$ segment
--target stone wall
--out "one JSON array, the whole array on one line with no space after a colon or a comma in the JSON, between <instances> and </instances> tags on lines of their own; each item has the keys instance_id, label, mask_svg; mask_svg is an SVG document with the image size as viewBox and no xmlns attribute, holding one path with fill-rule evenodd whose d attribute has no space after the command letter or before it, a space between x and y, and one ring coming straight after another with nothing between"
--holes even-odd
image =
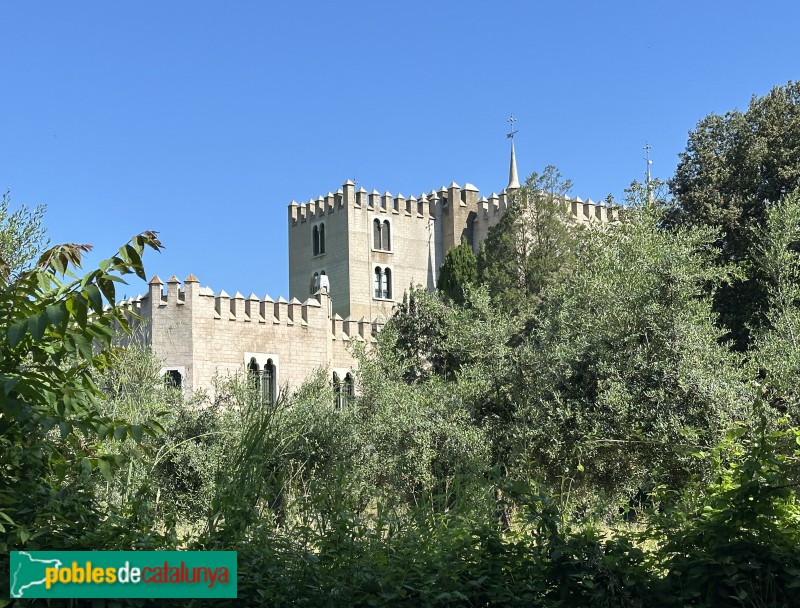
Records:
<instances>
[{"instance_id":1,"label":"stone wall","mask_svg":"<svg viewBox=\"0 0 800 608\"><path fill-rule=\"evenodd\" d=\"M167 293L163 294L163 284L157 276L151 280L148 294L128 303L132 311L141 316L150 329L144 334L155 355L163 361L163 371L176 370L182 374L182 385L186 390L211 389L215 375L224 376L243 372L249 360L254 357L260 362L271 359L276 368L278 386L296 389L318 368L354 371L357 363L348 347L352 341L372 344L373 322L350 322L331 315L329 296L324 288L306 301L260 298L252 294L246 298L238 292L231 297L223 291L215 295L209 288L201 288L195 277L189 276L181 287L180 281L173 276L167 283Z\"/></svg>"}]
</instances>

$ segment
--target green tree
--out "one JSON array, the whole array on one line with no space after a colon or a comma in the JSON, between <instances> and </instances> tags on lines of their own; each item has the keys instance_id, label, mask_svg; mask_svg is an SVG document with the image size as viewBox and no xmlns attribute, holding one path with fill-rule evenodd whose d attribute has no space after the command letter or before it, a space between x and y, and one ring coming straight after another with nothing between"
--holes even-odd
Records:
<instances>
[{"instance_id":1,"label":"green tree","mask_svg":"<svg viewBox=\"0 0 800 608\"><path fill-rule=\"evenodd\" d=\"M98 516L91 491L87 490L88 479L97 470L109 479L116 460L104 454L98 440L126 435L138 440L145 434L155 432L153 424L129 424L100 414L101 393L94 381L95 372L107 366L113 336L118 327L128 328L127 312L116 304L114 285L130 272L145 279L141 256L145 248L161 249L161 244L153 232L136 236L96 270L76 279L71 270L80 266L81 254L90 248L85 245L60 245L45 252L33 267L14 276L8 263L0 264L0 443L0 531L7 533L0 538L0 551L25 547L68 547L80 537L95 529Z\"/></svg>"},{"instance_id":2,"label":"green tree","mask_svg":"<svg viewBox=\"0 0 800 608\"><path fill-rule=\"evenodd\" d=\"M757 244L752 228L763 226L768 208L800 184L800 81L790 82L783 86L775 87L764 97L753 97L746 111L733 110L723 115L712 114L701 120L692 132L670 185L675 200L669 220L672 225L709 226L721 232L717 242L720 262L751 262ZM740 279L722 287L717 294L715 307L740 348L746 347L749 340L749 326L759 325L766 309L766 287L757 274L752 274L746 279Z\"/></svg>"},{"instance_id":3,"label":"green tree","mask_svg":"<svg viewBox=\"0 0 800 608\"><path fill-rule=\"evenodd\" d=\"M581 261L568 279L548 289L538 319L517 354L518 380L514 388L515 400L522 404L516 421L521 470L536 471L548 488L559 492L570 486L586 493L623 498L657 480L678 484L686 480L686 447L714 444L732 420L748 417L742 360L718 342L721 332L717 329L706 287L719 282L725 273L709 262L713 233L707 229L662 230L663 215L655 203L641 209L629 209L626 222L609 230L585 231L578 254Z\"/></svg>"},{"instance_id":4,"label":"green tree","mask_svg":"<svg viewBox=\"0 0 800 608\"><path fill-rule=\"evenodd\" d=\"M531 301L537 302L544 287L569 272L573 265L576 240L576 229L569 217L564 198L571 188L571 182L564 179L554 166L547 166L541 174L534 172L528 177L524 186L510 195L509 210L498 223L492 227L479 253L478 266L479 281L487 285L493 298L510 311L517 311Z\"/></svg>"},{"instance_id":5,"label":"green tree","mask_svg":"<svg viewBox=\"0 0 800 608\"><path fill-rule=\"evenodd\" d=\"M800 424L800 389L797 384L797 379L800 375L800 248L800 190L796 190L784 198L780 203L767 209L766 227L759 230L756 239L759 243L755 256L755 264L765 283L768 305L765 325L756 331L752 357L765 384L769 402L783 414L788 414L795 425Z\"/></svg>"},{"instance_id":6,"label":"green tree","mask_svg":"<svg viewBox=\"0 0 800 608\"><path fill-rule=\"evenodd\" d=\"M477 284L477 260L471 245L463 241L460 245L452 248L448 251L443 264L440 270L437 282L437 288L453 301L462 305L466 299L465 286Z\"/></svg>"},{"instance_id":7,"label":"green tree","mask_svg":"<svg viewBox=\"0 0 800 608\"><path fill-rule=\"evenodd\" d=\"M45 207L41 204L31 211L25 204L15 211L11 212L11 198L9 192L5 192L0 203L0 256L8 269L8 273L13 276L25 269L36 259L48 243L42 223Z\"/></svg>"}]
</instances>

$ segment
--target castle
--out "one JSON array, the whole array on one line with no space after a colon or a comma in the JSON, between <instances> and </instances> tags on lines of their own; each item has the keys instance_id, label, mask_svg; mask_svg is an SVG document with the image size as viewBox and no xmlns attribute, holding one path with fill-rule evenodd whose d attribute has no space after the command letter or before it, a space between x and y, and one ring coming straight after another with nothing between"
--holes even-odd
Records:
<instances>
[{"instance_id":1,"label":"castle","mask_svg":"<svg viewBox=\"0 0 800 608\"><path fill-rule=\"evenodd\" d=\"M337 395L353 394L356 362L350 347L354 342L369 344L407 288L413 284L435 289L437 273L447 251L465 239L475 249L506 211L510 195L519 185L512 138L508 187L499 194L481 197L477 188L468 182L463 188L455 183L416 197L366 191L347 180L338 191L301 204L292 201L288 207L290 298L220 293L202 287L192 274L182 282L173 275L165 284L156 276L150 281L148 293L127 302L149 325L146 340L164 364L162 372L185 391L211 387L213 376L249 371L257 380L266 399L274 401L281 386L294 390L319 367L328 369ZM604 223L614 219L615 210L605 204L566 198L564 203L577 223Z\"/></svg>"}]
</instances>

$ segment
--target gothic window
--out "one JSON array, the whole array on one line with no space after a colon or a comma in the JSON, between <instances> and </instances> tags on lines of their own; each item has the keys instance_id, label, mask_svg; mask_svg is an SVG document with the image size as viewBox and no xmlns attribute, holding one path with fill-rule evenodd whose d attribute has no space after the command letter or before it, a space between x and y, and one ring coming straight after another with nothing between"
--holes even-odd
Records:
<instances>
[{"instance_id":1,"label":"gothic window","mask_svg":"<svg viewBox=\"0 0 800 608\"><path fill-rule=\"evenodd\" d=\"M389 268L385 268L383 276L383 293L382 297L388 299L392 298L392 290L391 271Z\"/></svg>"},{"instance_id":2,"label":"gothic window","mask_svg":"<svg viewBox=\"0 0 800 608\"><path fill-rule=\"evenodd\" d=\"M381 298L381 291L382 277L383 273L380 267L376 267L374 273L374 298Z\"/></svg>"},{"instance_id":3,"label":"gothic window","mask_svg":"<svg viewBox=\"0 0 800 608\"><path fill-rule=\"evenodd\" d=\"M390 299L392 291L391 284L391 270L388 268L382 268L376 265L374 273L374 297L378 299Z\"/></svg>"},{"instance_id":4,"label":"gothic window","mask_svg":"<svg viewBox=\"0 0 800 608\"><path fill-rule=\"evenodd\" d=\"M313 251L313 255L319 255L320 251L320 237L319 230L318 226L314 226L312 231Z\"/></svg>"},{"instance_id":5,"label":"gothic window","mask_svg":"<svg viewBox=\"0 0 800 608\"><path fill-rule=\"evenodd\" d=\"M325 225L321 224L319 228L319 254L324 254L326 249L325 244Z\"/></svg>"},{"instance_id":6,"label":"gothic window","mask_svg":"<svg viewBox=\"0 0 800 608\"><path fill-rule=\"evenodd\" d=\"M276 389L276 368L272 359L268 359L264 367L262 382L262 395L265 401L270 404L274 404L277 396Z\"/></svg>"},{"instance_id":7,"label":"gothic window","mask_svg":"<svg viewBox=\"0 0 800 608\"><path fill-rule=\"evenodd\" d=\"M337 373L335 371L333 374L333 381L334 403L335 409L342 409L343 405L343 401L344 397L342 384Z\"/></svg>"},{"instance_id":8,"label":"gothic window","mask_svg":"<svg viewBox=\"0 0 800 608\"><path fill-rule=\"evenodd\" d=\"M164 381L166 386L170 388L175 388L180 389L182 385L182 377L181 373L177 370L168 370L164 375Z\"/></svg>"},{"instance_id":9,"label":"gothic window","mask_svg":"<svg viewBox=\"0 0 800 608\"><path fill-rule=\"evenodd\" d=\"M376 218L373 222L373 250L390 251L391 249L391 245L390 224L388 220L382 221Z\"/></svg>"},{"instance_id":10,"label":"gothic window","mask_svg":"<svg viewBox=\"0 0 800 608\"><path fill-rule=\"evenodd\" d=\"M381 249L385 251L391 251L390 232L390 223L386 219L381 226Z\"/></svg>"},{"instance_id":11,"label":"gothic window","mask_svg":"<svg viewBox=\"0 0 800 608\"><path fill-rule=\"evenodd\" d=\"M272 359L269 359L261 370L254 356L248 364L248 373L251 385L264 403L271 404L275 402L276 396L276 387L275 383L276 375L276 369Z\"/></svg>"},{"instance_id":12,"label":"gothic window","mask_svg":"<svg viewBox=\"0 0 800 608\"><path fill-rule=\"evenodd\" d=\"M344 379L343 391L345 400L345 403L349 403L353 399L355 395L354 386L354 381L352 375L349 373L347 373Z\"/></svg>"},{"instance_id":13,"label":"gothic window","mask_svg":"<svg viewBox=\"0 0 800 608\"><path fill-rule=\"evenodd\" d=\"M253 388L256 390L260 390L261 382L261 374L256 359L252 357L248 365L248 371L249 379Z\"/></svg>"},{"instance_id":14,"label":"gothic window","mask_svg":"<svg viewBox=\"0 0 800 608\"><path fill-rule=\"evenodd\" d=\"M373 223L373 248L377 250L381 249L381 223L379 219L375 219Z\"/></svg>"}]
</instances>

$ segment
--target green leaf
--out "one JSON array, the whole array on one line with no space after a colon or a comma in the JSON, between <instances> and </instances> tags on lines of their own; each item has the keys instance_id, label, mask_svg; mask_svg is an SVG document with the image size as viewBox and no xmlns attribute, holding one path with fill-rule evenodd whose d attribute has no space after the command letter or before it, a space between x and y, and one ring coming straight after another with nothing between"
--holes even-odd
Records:
<instances>
[{"instance_id":1,"label":"green leaf","mask_svg":"<svg viewBox=\"0 0 800 608\"><path fill-rule=\"evenodd\" d=\"M4 380L3 384L3 388L5 396L8 396L17 384L19 383L20 379L19 377L12 377Z\"/></svg>"},{"instance_id":2,"label":"green leaf","mask_svg":"<svg viewBox=\"0 0 800 608\"><path fill-rule=\"evenodd\" d=\"M83 329L85 328L87 323L88 308L84 298L77 294L73 294L66 302L66 308L67 310L77 322L79 326Z\"/></svg>"},{"instance_id":3,"label":"green leaf","mask_svg":"<svg viewBox=\"0 0 800 608\"><path fill-rule=\"evenodd\" d=\"M85 286L84 292L90 303L93 309L98 313L102 313L103 309L103 302L101 293L99 289L95 284L92 283Z\"/></svg>"},{"instance_id":4,"label":"green leaf","mask_svg":"<svg viewBox=\"0 0 800 608\"><path fill-rule=\"evenodd\" d=\"M75 345L80 354L83 358L87 360L91 360L93 355L92 344L91 340L82 334L74 334L72 337Z\"/></svg>"},{"instance_id":5,"label":"green leaf","mask_svg":"<svg viewBox=\"0 0 800 608\"><path fill-rule=\"evenodd\" d=\"M131 435L137 443L141 442L143 434L143 429L141 425L132 425L130 428Z\"/></svg>"},{"instance_id":6,"label":"green leaf","mask_svg":"<svg viewBox=\"0 0 800 608\"><path fill-rule=\"evenodd\" d=\"M108 482L110 482L113 480L111 472L111 467L109 461L102 458L97 459L97 466L101 473Z\"/></svg>"},{"instance_id":7,"label":"green leaf","mask_svg":"<svg viewBox=\"0 0 800 608\"><path fill-rule=\"evenodd\" d=\"M10 326L7 332L8 344L10 348L15 348L23 340L28 327L27 319L23 319Z\"/></svg>"},{"instance_id":8,"label":"green leaf","mask_svg":"<svg viewBox=\"0 0 800 608\"><path fill-rule=\"evenodd\" d=\"M739 438L743 436L746 432L746 428L742 426L737 426L728 429L725 434L727 440L734 440Z\"/></svg>"},{"instance_id":9,"label":"green leaf","mask_svg":"<svg viewBox=\"0 0 800 608\"><path fill-rule=\"evenodd\" d=\"M51 325L55 327L60 327L66 318L67 313L66 306L63 302L56 304L52 304L46 307L46 313Z\"/></svg>"},{"instance_id":10,"label":"green leaf","mask_svg":"<svg viewBox=\"0 0 800 608\"><path fill-rule=\"evenodd\" d=\"M48 323L48 318L46 312L45 312L40 315L30 317L28 320L28 325L30 333L35 343L40 342L43 336Z\"/></svg>"},{"instance_id":11,"label":"green leaf","mask_svg":"<svg viewBox=\"0 0 800 608\"><path fill-rule=\"evenodd\" d=\"M108 302L114 303L116 299L114 281L112 278L106 276L102 276L97 278L97 283L104 296Z\"/></svg>"}]
</instances>

